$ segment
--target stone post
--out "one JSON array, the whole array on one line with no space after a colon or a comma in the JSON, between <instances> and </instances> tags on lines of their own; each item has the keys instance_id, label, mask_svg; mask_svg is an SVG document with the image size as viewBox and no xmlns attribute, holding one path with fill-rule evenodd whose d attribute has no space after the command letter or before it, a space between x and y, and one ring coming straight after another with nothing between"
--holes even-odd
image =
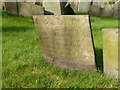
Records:
<instances>
[{"instance_id":1,"label":"stone post","mask_svg":"<svg viewBox=\"0 0 120 90\"><path fill-rule=\"evenodd\" d=\"M120 37L117 36L120 34L120 29L103 29L102 33L103 31L103 62L104 74L109 77L112 77L118 79L119 67L118 66L120 62L120 58L118 58L118 57L120 53L119 54L120 50L119 52L120 44L117 42L120 42Z\"/></svg>"}]
</instances>

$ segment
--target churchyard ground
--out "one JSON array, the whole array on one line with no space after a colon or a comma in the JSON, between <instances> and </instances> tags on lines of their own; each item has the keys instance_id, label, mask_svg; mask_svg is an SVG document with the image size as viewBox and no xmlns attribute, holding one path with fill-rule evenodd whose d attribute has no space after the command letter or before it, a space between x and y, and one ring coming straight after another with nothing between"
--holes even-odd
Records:
<instances>
[{"instance_id":1,"label":"churchyard ground","mask_svg":"<svg viewBox=\"0 0 120 90\"><path fill-rule=\"evenodd\" d=\"M7 15L4 10L3 12L2 19L2 70L2 74L3 80L2 82L3 88L19 87L28 88L39 88L43 87L50 88L115 88L119 86L119 83L111 78L108 78L104 76L102 72L103 70L102 65L103 61L102 42L102 29L105 28L118 28L118 19L116 18L102 17L90 17L92 29L93 38L94 42L96 56L96 60L98 72L94 71L90 71L90 72L83 71L81 72L72 70L68 71L63 70L59 68L54 65L48 63L42 58L38 39L34 25L33 19L31 17L27 17L27 18L21 16L19 17L12 15Z\"/></svg>"}]
</instances>

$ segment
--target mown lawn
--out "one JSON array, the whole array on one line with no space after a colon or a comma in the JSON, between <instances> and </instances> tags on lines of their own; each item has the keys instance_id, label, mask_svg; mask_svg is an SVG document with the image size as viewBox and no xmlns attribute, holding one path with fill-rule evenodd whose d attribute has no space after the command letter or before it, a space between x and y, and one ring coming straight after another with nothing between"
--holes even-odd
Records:
<instances>
[{"instance_id":1,"label":"mown lawn","mask_svg":"<svg viewBox=\"0 0 120 90\"><path fill-rule=\"evenodd\" d=\"M96 18L97 17L91 17L91 19L92 31L94 40L96 55L96 60L97 64L98 72L92 71L88 72L84 71L83 72L73 71L66 71L54 66L54 65L48 63L42 58L39 44L38 39L32 18L28 17L28 18L23 17L19 17L11 15L6 15L5 11L4 13L3 11L2 24L2 30L3 28L2 35L2 66L3 83L3 88L17 87L28 88L40 88L44 87L49 88L113 88L118 87L119 83L111 78L109 78L105 77L102 72L102 29L105 28L117 28L118 26L118 19L110 18L104 18L100 17Z\"/></svg>"}]
</instances>

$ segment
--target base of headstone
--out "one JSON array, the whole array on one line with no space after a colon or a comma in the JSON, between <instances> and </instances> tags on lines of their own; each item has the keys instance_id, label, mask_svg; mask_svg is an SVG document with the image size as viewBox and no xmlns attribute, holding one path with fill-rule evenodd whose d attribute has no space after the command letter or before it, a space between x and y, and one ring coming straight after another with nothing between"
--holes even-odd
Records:
<instances>
[{"instance_id":1,"label":"base of headstone","mask_svg":"<svg viewBox=\"0 0 120 90\"><path fill-rule=\"evenodd\" d=\"M55 64L55 65L65 69L76 70L91 70L95 69L96 71L95 57L94 53L94 49L92 40L91 31L89 23L89 16L87 15L43 15L39 16L33 16L35 25L36 26L36 30L38 34L40 45L40 46L42 53L44 59L50 62Z\"/></svg>"}]
</instances>

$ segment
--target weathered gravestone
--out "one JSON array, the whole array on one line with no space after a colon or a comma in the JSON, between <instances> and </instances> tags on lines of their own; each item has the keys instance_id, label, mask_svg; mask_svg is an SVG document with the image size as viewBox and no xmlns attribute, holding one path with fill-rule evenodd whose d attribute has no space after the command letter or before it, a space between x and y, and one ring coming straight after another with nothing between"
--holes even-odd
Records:
<instances>
[{"instance_id":1,"label":"weathered gravestone","mask_svg":"<svg viewBox=\"0 0 120 90\"><path fill-rule=\"evenodd\" d=\"M38 15L44 15L44 11L42 6L37 5L30 3L24 3L20 2L19 1L18 6L19 15L27 16Z\"/></svg>"},{"instance_id":2,"label":"weathered gravestone","mask_svg":"<svg viewBox=\"0 0 120 90\"><path fill-rule=\"evenodd\" d=\"M111 5L107 3L106 3L103 9L102 7L100 10L100 15L98 16L105 16L112 17L113 15L113 9Z\"/></svg>"},{"instance_id":3,"label":"weathered gravestone","mask_svg":"<svg viewBox=\"0 0 120 90\"><path fill-rule=\"evenodd\" d=\"M113 17L115 17L120 18L120 1L116 2L114 6L114 10Z\"/></svg>"},{"instance_id":4,"label":"weathered gravestone","mask_svg":"<svg viewBox=\"0 0 120 90\"><path fill-rule=\"evenodd\" d=\"M31 5L27 3L19 2L18 5L19 11L19 15L28 16L32 16L31 9Z\"/></svg>"},{"instance_id":5,"label":"weathered gravestone","mask_svg":"<svg viewBox=\"0 0 120 90\"><path fill-rule=\"evenodd\" d=\"M111 5L107 2L94 2L90 7L89 14L92 16L103 16L112 17L113 15L113 6Z\"/></svg>"},{"instance_id":6,"label":"weathered gravestone","mask_svg":"<svg viewBox=\"0 0 120 90\"><path fill-rule=\"evenodd\" d=\"M31 11L32 15L44 15L44 10L42 6L38 5L31 4Z\"/></svg>"},{"instance_id":7,"label":"weathered gravestone","mask_svg":"<svg viewBox=\"0 0 120 90\"><path fill-rule=\"evenodd\" d=\"M10 14L14 14L18 15L18 7L16 2L5 2L6 10L7 13Z\"/></svg>"},{"instance_id":8,"label":"weathered gravestone","mask_svg":"<svg viewBox=\"0 0 120 90\"><path fill-rule=\"evenodd\" d=\"M59 2L43 2L43 6L45 9L45 14L48 15L68 15L72 14L73 16L74 12L69 4L67 5L66 6L67 2L60 2L60 0L56 0Z\"/></svg>"},{"instance_id":9,"label":"weathered gravestone","mask_svg":"<svg viewBox=\"0 0 120 90\"><path fill-rule=\"evenodd\" d=\"M89 16L87 15L44 15L41 16L33 16L37 32L39 37L40 47L41 48L43 57L48 61L53 63L62 68L67 69L83 70L87 70L96 69L94 52L91 33L89 22Z\"/></svg>"},{"instance_id":10,"label":"weathered gravestone","mask_svg":"<svg viewBox=\"0 0 120 90\"><path fill-rule=\"evenodd\" d=\"M15 14L25 16L39 15L44 15L44 11L42 6L33 4L33 3L19 2L8 2L4 3L6 4L6 9L7 13L11 14Z\"/></svg>"},{"instance_id":11,"label":"weathered gravestone","mask_svg":"<svg viewBox=\"0 0 120 90\"><path fill-rule=\"evenodd\" d=\"M45 9L45 14L56 15L62 15L60 14L64 15L64 7L62 6L62 2L59 1L61 0L57 0L56 2L43 2L43 6ZM57 2L57 1L58 1L59 2Z\"/></svg>"},{"instance_id":12,"label":"weathered gravestone","mask_svg":"<svg viewBox=\"0 0 120 90\"><path fill-rule=\"evenodd\" d=\"M92 16L99 16L100 8L100 6L95 5L91 5L89 11L89 15Z\"/></svg>"},{"instance_id":13,"label":"weathered gravestone","mask_svg":"<svg viewBox=\"0 0 120 90\"><path fill-rule=\"evenodd\" d=\"M90 6L90 2L80 2L78 5L78 11L84 13L88 13Z\"/></svg>"},{"instance_id":14,"label":"weathered gravestone","mask_svg":"<svg viewBox=\"0 0 120 90\"><path fill-rule=\"evenodd\" d=\"M118 58L120 50L118 47L120 47L120 37L118 37L118 34L120 34L120 29L103 29L103 60L104 74L109 77L113 77L117 79L118 79L118 75L119 71L118 68L119 70L118 66L120 63L120 59Z\"/></svg>"}]
</instances>

